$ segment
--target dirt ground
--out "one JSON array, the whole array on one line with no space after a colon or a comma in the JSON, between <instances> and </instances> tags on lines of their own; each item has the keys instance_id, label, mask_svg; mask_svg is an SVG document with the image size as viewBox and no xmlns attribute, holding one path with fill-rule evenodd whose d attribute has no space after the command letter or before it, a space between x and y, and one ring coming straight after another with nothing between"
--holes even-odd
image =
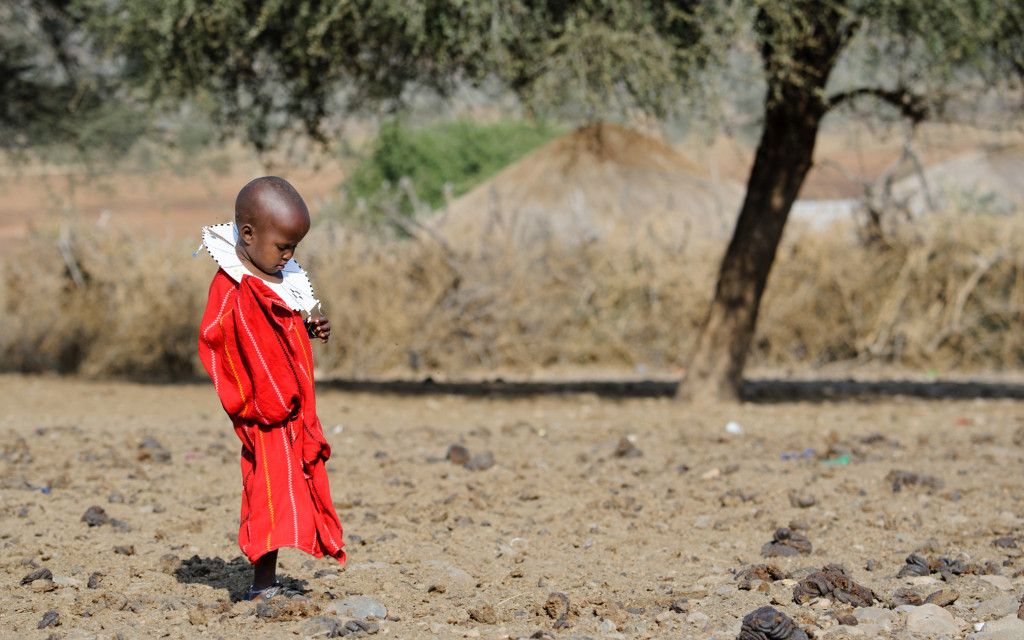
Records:
<instances>
[{"instance_id":1,"label":"dirt ground","mask_svg":"<svg viewBox=\"0 0 1024 640\"><path fill-rule=\"evenodd\" d=\"M880 394L829 399L827 391L796 401L766 401L700 409L665 398L609 398L587 393L518 398L353 393L322 387L318 395L320 415L334 452L328 466L335 505L345 528L349 561L344 567L288 549L281 551L281 575L314 596L314 606L267 613L240 599L251 575L235 541L240 500L239 445L208 383L151 385L4 375L5 405L0 415L0 627L5 637L71 639L324 637L324 616L341 620L338 605L349 595L369 596L388 608L369 630L375 638L737 638L744 615L770 605L818 638L1015 637L974 635L978 624L1013 626L1023 584L1021 483L1024 410L1018 399L922 399ZM794 533L784 548L798 555L765 557L776 530L785 527ZM919 619L939 608L921 601L931 595L950 625L940 634ZM452 444L466 447L471 469L446 459ZM915 552L926 563L923 575L899 575ZM816 574L829 563L841 564L849 574ZM967 396L991 395L966 386Z\"/></svg>"}]
</instances>

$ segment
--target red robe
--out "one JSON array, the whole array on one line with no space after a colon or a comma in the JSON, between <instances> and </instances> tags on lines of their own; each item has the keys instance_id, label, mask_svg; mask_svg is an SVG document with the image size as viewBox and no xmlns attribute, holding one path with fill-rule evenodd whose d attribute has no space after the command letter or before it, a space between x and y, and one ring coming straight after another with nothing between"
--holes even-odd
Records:
<instances>
[{"instance_id":1,"label":"red robe","mask_svg":"<svg viewBox=\"0 0 1024 640\"><path fill-rule=\"evenodd\" d=\"M213 279L199 337L199 355L242 443L241 464L243 483L239 545L252 564L266 553L282 547L295 547L318 557L328 555L345 562L341 525L331 499L325 465L331 453L316 412L311 344L301 315L286 305L260 278L245 275L238 284L221 268Z\"/></svg>"}]
</instances>

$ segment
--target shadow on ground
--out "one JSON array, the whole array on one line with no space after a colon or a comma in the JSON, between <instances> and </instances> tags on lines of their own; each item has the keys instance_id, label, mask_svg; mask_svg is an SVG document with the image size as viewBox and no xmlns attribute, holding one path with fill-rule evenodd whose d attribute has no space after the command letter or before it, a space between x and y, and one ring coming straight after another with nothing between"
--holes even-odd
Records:
<instances>
[{"instance_id":1,"label":"shadow on ground","mask_svg":"<svg viewBox=\"0 0 1024 640\"><path fill-rule=\"evenodd\" d=\"M745 380L740 393L744 401L760 403L801 401L824 402L894 397L908 397L932 399L1024 399L1024 384L968 381L919 381L897 380L866 381L847 379L795 380ZM562 381L548 382L495 380L462 382L439 382L428 378L421 381L377 381L342 379L318 381L318 388L344 391L404 395L458 395L474 397L503 397L508 398L553 395L592 394L604 397L619 398L672 397L678 388L678 381Z\"/></svg>"},{"instance_id":2,"label":"shadow on ground","mask_svg":"<svg viewBox=\"0 0 1024 640\"><path fill-rule=\"evenodd\" d=\"M227 590L233 603L244 599L251 585L252 573L251 565L245 557L238 556L228 562L219 557L210 558L195 555L190 558L183 560L174 571L175 576L181 583L191 583L204 584L214 588ZM306 586L304 581L288 578L283 580L291 587L301 590Z\"/></svg>"}]
</instances>

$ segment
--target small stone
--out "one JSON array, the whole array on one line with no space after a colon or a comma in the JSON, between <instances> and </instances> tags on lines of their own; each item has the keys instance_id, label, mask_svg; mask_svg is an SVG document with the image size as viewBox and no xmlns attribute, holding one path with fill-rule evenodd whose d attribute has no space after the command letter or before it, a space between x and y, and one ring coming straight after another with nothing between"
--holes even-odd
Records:
<instances>
[{"instance_id":1,"label":"small stone","mask_svg":"<svg viewBox=\"0 0 1024 640\"><path fill-rule=\"evenodd\" d=\"M134 545L119 545L112 548L115 554L130 556L135 554L135 549Z\"/></svg>"},{"instance_id":2,"label":"small stone","mask_svg":"<svg viewBox=\"0 0 1024 640\"><path fill-rule=\"evenodd\" d=\"M676 613L685 613L689 611L689 600L686 598L681 598L672 602L669 607L669 611Z\"/></svg>"},{"instance_id":3,"label":"small stone","mask_svg":"<svg viewBox=\"0 0 1024 640\"><path fill-rule=\"evenodd\" d=\"M1018 639L1024 637L1024 622L1014 616L1007 616L987 623L984 628L985 634L979 637L980 640L1003 640Z\"/></svg>"},{"instance_id":4,"label":"small stone","mask_svg":"<svg viewBox=\"0 0 1024 640\"><path fill-rule=\"evenodd\" d=\"M373 621L361 619L354 619L343 623L341 636L347 636L358 637L363 635L376 634L379 630L379 624Z\"/></svg>"},{"instance_id":5,"label":"small stone","mask_svg":"<svg viewBox=\"0 0 1024 640\"><path fill-rule=\"evenodd\" d=\"M764 557L772 557L806 555L810 554L812 547L811 542L804 536L788 528L783 527L776 530L773 535L773 540L763 545L761 552Z\"/></svg>"},{"instance_id":6,"label":"small stone","mask_svg":"<svg viewBox=\"0 0 1024 640\"><path fill-rule=\"evenodd\" d=\"M998 575L983 575L979 577L982 581L986 582L1002 591L1012 591L1014 587L1010 579L1004 576Z\"/></svg>"},{"instance_id":7,"label":"small stone","mask_svg":"<svg viewBox=\"0 0 1024 640\"><path fill-rule=\"evenodd\" d=\"M841 624L847 626L857 626L859 622L856 616L850 613L837 616L837 621Z\"/></svg>"},{"instance_id":8,"label":"small stone","mask_svg":"<svg viewBox=\"0 0 1024 640\"><path fill-rule=\"evenodd\" d=\"M873 606L856 609L855 613L861 626L868 624L876 624L884 626L888 628L895 624L897 617L892 610L885 608Z\"/></svg>"},{"instance_id":9,"label":"small stone","mask_svg":"<svg viewBox=\"0 0 1024 640\"><path fill-rule=\"evenodd\" d=\"M618 443L614 451L614 456L620 458L632 458L639 457L643 455L642 451L628 438L622 437Z\"/></svg>"},{"instance_id":10,"label":"small stone","mask_svg":"<svg viewBox=\"0 0 1024 640\"><path fill-rule=\"evenodd\" d=\"M463 465L467 469L475 471L484 471L494 467L494 458L493 453L489 451L473 455L471 459Z\"/></svg>"},{"instance_id":11,"label":"small stone","mask_svg":"<svg viewBox=\"0 0 1024 640\"><path fill-rule=\"evenodd\" d=\"M60 626L61 622L59 614L54 609L46 612L37 626L38 629L43 629L52 626Z\"/></svg>"},{"instance_id":12,"label":"small stone","mask_svg":"<svg viewBox=\"0 0 1024 640\"><path fill-rule=\"evenodd\" d=\"M811 494L807 494L793 490L789 492L789 501L791 505L796 508L808 508L813 506L816 504L816 500L815 496Z\"/></svg>"},{"instance_id":13,"label":"small stone","mask_svg":"<svg viewBox=\"0 0 1024 640\"><path fill-rule=\"evenodd\" d=\"M464 465L470 461L470 454L467 448L460 444L451 444L448 449L446 456L447 459L454 464L459 465Z\"/></svg>"},{"instance_id":14,"label":"small stone","mask_svg":"<svg viewBox=\"0 0 1024 640\"><path fill-rule=\"evenodd\" d=\"M161 556L159 560L159 570L164 573L171 574L175 573L182 565L181 559L175 554L168 553Z\"/></svg>"},{"instance_id":15,"label":"small stone","mask_svg":"<svg viewBox=\"0 0 1024 640\"><path fill-rule=\"evenodd\" d=\"M446 584L441 583L436 583L429 586L427 590L428 593L434 593L432 592L440 593L444 594L447 590Z\"/></svg>"},{"instance_id":16,"label":"small stone","mask_svg":"<svg viewBox=\"0 0 1024 640\"><path fill-rule=\"evenodd\" d=\"M300 636L311 639L322 638L332 638L341 636L342 624L338 621L330 617L321 615L312 617L303 622L300 628Z\"/></svg>"},{"instance_id":17,"label":"small stone","mask_svg":"<svg viewBox=\"0 0 1024 640\"><path fill-rule=\"evenodd\" d=\"M1019 604L1014 595L1006 594L980 602L975 607L974 611L975 615L978 619L987 620L998 618L1013 614L1015 615L1018 610Z\"/></svg>"},{"instance_id":18,"label":"small stone","mask_svg":"<svg viewBox=\"0 0 1024 640\"><path fill-rule=\"evenodd\" d=\"M701 630L707 627L707 626L710 621L710 617L701 612L692 612L687 616L686 621Z\"/></svg>"},{"instance_id":19,"label":"small stone","mask_svg":"<svg viewBox=\"0 0 1024 640\"><path fill-rule=\"evenodd\" d=\"M23 585L29 584L38 580L52 580L53 576L51 571L47 568L42 568L28 574L22 578L20 584Z\"/></svg>"},{"instance_id":20,"label":"small stone","mask_svg":"<svg viewBox=\"0 0 1024 640\"><path fill-rule=\"evenodd\" d=\"M90 527L99 526L110 523L111 519L104 509L98 506L90 506L82 516L81 521L86 522Z\"/></svg>"},{"instance_id":21,"label":"small stone","mask_svg":"<svg viewBox=\"0 0 1024 640\"><path fill-rule=\"evenodd\" d=\"M908 633L926 637L934 637L945 635L955 638L959 633L959 629L951 613L939 606L932 604L926 604L911 608L906 618L905 625Z\"/></svg>"},{"instance_id":22,"label":"small stone","mask_svg":"<svg viewBox=\"0 0 1024 640\"><path fill-rule=\"evenodd\" d=\"M469 610L468 614L471 619L479 623L492 625L497 623L497 617L492 606L489 604L485 604Z\"/></svg>"},{"instance_id":23,"label":"small stone","mask_svg":"<svg viewBox=\"0 0 1024 640\"><path fill-rule=\"evenodd\" d=\"M617 631L617 626L612 620L608 619L604 619L598 626L599 631L603 633L613 633Z\"/></svg>"},{"instance_id":24,"label":"small stone","mask_svg":"<svg viewBox=\"0 0 1024 640\"><path fill-rule=\"evenodd\" d=\"M925 598L925 602L944 607L951 605L959 598L959 594L955 591L950 589L943 589L930 594Z\"/></svg>"},{"instance_id":25,"label":"small stone","mask_svg":"<svg viewBox=\"0 0 1024 640\"><path fill-rule=\"evenodd\" d=\"M89 578L86 586L90 589L97 589L100 585L102 574L98 572L94 572Z\"/></svg>"},{"instance_id":26,"label":"small stone","mask_svg":"<svg viewBox=\"0 0 1024 640\"><path fill-rule=\"evenodd\" d=\"M339 616L355 618L363 620L371 618L376 618L383 619L387 617L387 609L385 605L378 601L367 596L357 595L352 595L345 598L338 602L331 603L327 608L327 612L332 612Z\"/></svg>"},{"instance_id":27,"label":"small stone","mask_svg":"<svg viewBox=\"0 0 1024 640\"><path fill-rule=\"evenodd\" d=\"M136 456L137 461L151 461L161 463L166 463L171 461L171 453L162 445L151 436L147 436L139 446L139 450Z\"/></svg>"}]
</instances>

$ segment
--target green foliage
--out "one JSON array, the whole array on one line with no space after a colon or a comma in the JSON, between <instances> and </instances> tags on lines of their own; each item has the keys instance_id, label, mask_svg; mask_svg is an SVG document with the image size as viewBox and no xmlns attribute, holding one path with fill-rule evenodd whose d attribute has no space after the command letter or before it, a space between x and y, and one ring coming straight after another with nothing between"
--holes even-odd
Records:
<instances>
[{"instance_id":1,"label":"green foliage","mask_svg":"<svg viewBox=\"0 0 1024 640\"><path fill-rule=\"evenodd\" d=\"M347 184L351 197L377 201L384 195L383 191L396 191L402 178L408 178L416 197L434 209L444 204L446 184L450 185L451 196L459 196L509 164L517 160L555 136L559 131L543 122L534 124L521 121L504 121L485 123L463 120L424 127L414 128L404 125L401 120L393 119L384 123L370 152L357 166ZM408 194L400 194L402 213L412 213L413 205Z\"/></svg>"}]
</instances>

